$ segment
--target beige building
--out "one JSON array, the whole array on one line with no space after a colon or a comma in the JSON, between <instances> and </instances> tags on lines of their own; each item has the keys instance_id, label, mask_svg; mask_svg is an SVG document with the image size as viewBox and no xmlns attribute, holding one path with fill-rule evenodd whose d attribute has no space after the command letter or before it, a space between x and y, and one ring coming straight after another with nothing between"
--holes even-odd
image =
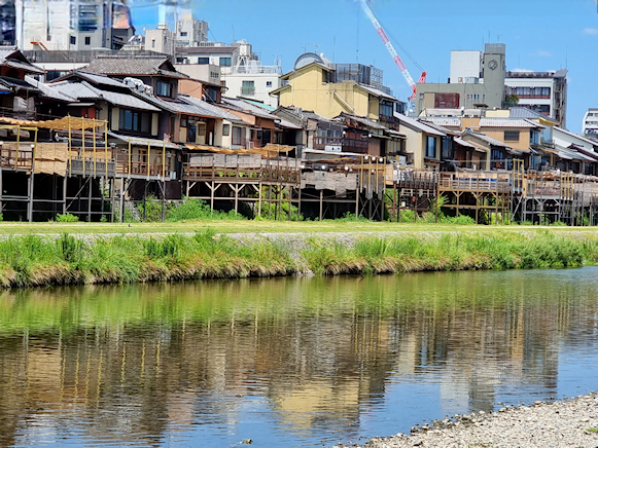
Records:
<instances>
[{"instance_id":1,"label":"beige building","mask_svg":"<svg viewBox=\"0 0 640 480\"><path fill-rule=\"evenodd\" d=\"M393 116L399 102L396 98L373 85L361 83L355 80L348 80L340 79L340 71L335 69L331 63L313 53L306 56L313 55L318 58L305 59L302 55L296 62L296 67L290 72L280 77L284 85L270 94L279 96L279 105L285 107L297 107L308 111L312 111L325 117L334 118L344 113L360 116L379 121L383 125L397 131L399 121Z\"/></svg>"}]
</instances>

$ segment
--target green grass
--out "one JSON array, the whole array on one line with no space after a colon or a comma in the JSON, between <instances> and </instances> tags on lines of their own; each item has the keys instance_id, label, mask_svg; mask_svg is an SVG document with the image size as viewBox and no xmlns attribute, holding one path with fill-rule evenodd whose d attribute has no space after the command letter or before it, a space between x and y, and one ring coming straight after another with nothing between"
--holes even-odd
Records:
<instances>
[{"instance_id":1,"label":"green grass","mask_svg":"<svg viewBox=\"0 0 640 480\"><path fill-rule=\"evenodd\" d=\"M190 236L173 231L161 236L138 234L83 237L65 231L58 235L37 235L33 233L0 237L0 287L25 287L29 286L162 281L176 281L209 278L234 278L287 275L308 270L320 275L359 274L377 274L401 272L492 269L559 268L598 264L598 236L586 231L578 235L566 235L546 229L526 232L506 229L464 229L432 230L440 233L432 236L418 235L422 230L387 236L359 233L350 223L349 236L316 236L317 229L308 230L309 236L305 239L250 237L229 237L216 222L216 229L205 225Z\"/></svg>"},{"instance_id":2,"label":"green grass","mask_svg":"<svg viewBox=\"0 0 640 480\"><path fill-rule=\"evenodd\" d=\"M312 221L306 222L234 220L227 219L205 220L185 220L173 223L103 223L99 222L89 223L82 222L66 224L49 222L45 223L3 222L0 231L0 235L22 235L32 233L57 235L65 232L76 234L108 234L131 233L138 234L169 233L192 233L214 228L220 233L296 233L351 232L391 232L494 231L500 230L513 231L528 231L537 230L597 232L599 227L587 227L509 226L494 226L415 223L400 223L357 221Z\"/></svg>"},{"instance_id":3,"label":"green grass","mask_svg":"<svg viewBox=\"0 0 640 480\"><path fill-rule=\"evenodd\" d=\"M590 428L585 431L589 433L593 433L597 434L598 432L598 427L593 427L595 428Z\"/></svg>"}]
</instances>

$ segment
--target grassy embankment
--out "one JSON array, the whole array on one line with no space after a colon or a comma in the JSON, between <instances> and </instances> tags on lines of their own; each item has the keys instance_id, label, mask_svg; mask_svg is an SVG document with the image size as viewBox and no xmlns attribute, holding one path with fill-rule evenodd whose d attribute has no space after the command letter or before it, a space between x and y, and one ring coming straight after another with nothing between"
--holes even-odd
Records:
<instances>
[{"instance_id":1,"label":"grassy embankment","mask_svg":"<svg viewBox=\"0 0 640 480\"><path fill-rule=\"evenodd\" d=\"M462 229L428 238L409 233L385 238L355 235L350 242L311 235L305 240L280 238L253 240L233 238L204 226L193 235L169 234L160 239L136 235L97 236L89 241L65 232L54 237L31 234L0 237L0 287L7 287L190 280L206 278L240 278L252 276L279 276L311 271L317 274L336 275L472 269L556 268L598 264L598 235L587 230L578 236L535 229L525 232L506 229ZM378 230L369 225L368 232L402 231L396 225ZM345 229L339 228L338 232L354 232L353 225L347 224ZM307 229L306 234L331 230ZM252 223L252 232L256 232L256 223ZM280 222L279 233L284 232Z\"/></svg>"}]
</instances>

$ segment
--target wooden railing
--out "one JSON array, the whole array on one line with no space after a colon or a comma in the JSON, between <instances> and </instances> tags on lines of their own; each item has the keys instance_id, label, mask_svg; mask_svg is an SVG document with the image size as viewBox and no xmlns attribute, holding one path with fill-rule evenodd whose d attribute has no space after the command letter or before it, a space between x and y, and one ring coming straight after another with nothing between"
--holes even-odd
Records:
<instances>
[{"instance_id":1,"label":"wooden railing","mask_svg":"<svg viewBox=\"0 0 640 480\"><path fill-rule=\"evenodd\" d=\"M16 144L0 144L0 166L6 168L11 168L15 170L30 171L33 167L33 148L29 142L27 144L16 146Z\"/></svg>"},{"instance_id":2,"label":"wooden railing","mask_svg":"<svg viewBox=\"0 0 640 480\"><path fill-rule=\"evenodd\" d=\"M145 153L131 153L124 151L116 152L115 159L115 171L117 175L128 175L146 177L156 177L167 178L171 177L170 164L161 154L156 154L152 153L150 157Z\"/></svg>"},{"instance_id":3,"label":"wooden railing","mask_svg":"<svg viewBox=\"0 0 640 480\"><path fill-rule=\"evenodd\" d=\"M461 175L454 173L445 172L440 174L439 181L440 190L457 190L476 191L499 192L503 193L510 192L512 188L512 184L508 175L502 178L495 176L486 176L484 177L480 175L474 176L467 174Z\"/></svg>"},{"instance_id":4,"label":"wooden railing","mask_svg":"<svg viewBox=\"0 0 640 480\"><path fill-rule=\"evenodd\" d=\"M267 165L248 167L244 167L239 165L235 168L207 165L193 166L186 164L183 170L183 180L188 181L213 181L219 183L259 183L282 184L296 185L300 183L301 175L301 171L299 167L289 166Z\"/></svg>"}]
</instances>

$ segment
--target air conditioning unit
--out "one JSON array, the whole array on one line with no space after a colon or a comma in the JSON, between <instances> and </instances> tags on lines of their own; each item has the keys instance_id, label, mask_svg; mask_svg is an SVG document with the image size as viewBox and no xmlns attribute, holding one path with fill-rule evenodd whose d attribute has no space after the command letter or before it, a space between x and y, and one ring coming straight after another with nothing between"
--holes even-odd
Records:
<instances>
[{"instance_id":1,"label":"air conditioning unit","mask_svg":"<svg viewBox=\"0 0 640 480\"><path fill-rule=\"evenodd\" d=\"M341 153L342 151L342 146L340 145L325 145L324 151L329 152L336 152Z\"/></svg>"}]
</instances>

